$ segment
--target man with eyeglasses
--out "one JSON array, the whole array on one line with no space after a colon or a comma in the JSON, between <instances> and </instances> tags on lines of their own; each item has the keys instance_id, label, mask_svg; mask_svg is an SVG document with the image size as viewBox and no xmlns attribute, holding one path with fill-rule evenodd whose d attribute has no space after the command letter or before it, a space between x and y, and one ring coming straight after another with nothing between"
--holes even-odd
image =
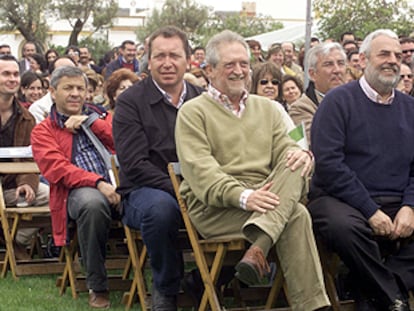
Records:
<instances>
[{"instance_id":1,"label":"man with eyeglasses","mask_svg":"<svg viewBox=\"0 0 414 311\"><path fill-rule=\"evenodd\" d=\"M402 63L400 69L400 81L397 87L397 89L404 93L409 95L414 96L413 79L413 73L410 67L406 64Z\"/></svg>"},{"instance_id":2,"label":"man with eyeglasses","mask_svg":"<svg viewBox=\"0 0 414 311\"><path fill-rule=\"evenodd\" d=\"M413 65L414 47L414 38L409 37L405 37L400 39L400 42L402 50L402 62L406 64L411 67L412 63Z\"/></svg>"},{"instance_id":3,"label":"man with eyeglasses","mask_svg":"<svg viewBox=\"0 0 414 311\"><path fill-rule=\"evenodd\" d=\"M271 249L276 248L289 290L289 300L292 310L329 310L329 301L326 294L318 255L307 210L299 201L306 182L302 172L309 154L302 151L303 160L290 167L289 153L301 150L288 135L281 114L267 98L248 94L246 87L250 82L250 70L249 47L241 35L225 30L211 38L206 47L207 74L211 80L208 91L186 103L179 111L175 131L177 151L184 179L180 190L188 205L190 218L200 234L207 239L225 235L244 237L251 245L235 268L237 278L247 285L257 285L270 270L266 258Z\"/></svg>"},{"instance_id":4,"label":"man with eyeglasses","mask_svg":"<svg viewBox=\"0 0 414 311\"><path fill-rule=\"evenodd\" d=\"M313 117L320 103L328 91L336 87L345 83L345 75L347 59L345 52L339 43L331 42L316 45L308 51L305 61L307 65L310 81L306 90L299 99L289 106L289 114L295 124L299 124L304 121L308 143L311 144L310 131Z\"/></svg>"}]
</instances>

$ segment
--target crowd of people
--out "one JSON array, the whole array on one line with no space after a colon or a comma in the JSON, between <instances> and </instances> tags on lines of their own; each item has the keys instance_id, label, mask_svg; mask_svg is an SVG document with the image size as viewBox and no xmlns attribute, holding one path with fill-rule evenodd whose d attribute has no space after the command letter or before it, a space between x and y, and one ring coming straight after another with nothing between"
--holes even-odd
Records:
<instances>
[{"instance_id":1,"label":"crowd of people","mask_svg":"<svg viewBox=\"0 0 414 311\"><path fill-rule=\"evenodd\" d=\"M376 30L360 40L348 31L335 41L312 38L310 50L297 49L294 42L274 42L265 54L259 41L245 39L228 29L210 38L206 46L191 47L185 32L169 25L156 30L140 45L128 39L95 64L87 46L69 46L62 56L52 48L43 55L37 52L34 42L26 42L22 49L22 59L18 61L7 44L0 44L0 147L31 145L34 159L40 168L41 178L34 174L2 176L6 205L14 206L21 195L30 205L41 205L49 200L55 246L68 244L68 221L76 222L89 294L89 307L107 309L110 305L105 259L105 253L113 207L122 204L120 211L123 223L140 231L149 254L152 274L152 310L177 311L177 295L182 288L192 291L203 290L198 270L185 274L182 254L176 246L181 222L181 215L167 171L167 163L180 161L184 179L181 188L191 219L201 236L209 238L227 235L244 237L251 245L235 267L226 267L226 275L219 278L224 283L235 277L247 286L258 285L271 270L266 257L272 248L276 248L288 289L291 308L298 311L330 310L330 303L326 293L316 240L338 254L349 271L350 289L358 311L409 311L408 294L414 287L414 245L411 241L414 225L414 94L413 86L414 38L398 36L390 30ZM17 256L27 256L25 249L37 228L19 229L15 243ZM120 166L120 187L112 185L106 162L108 155L116 153ZM309 148L300 147L288 134L302 124ZM195 305L200 304L201 292L191 292Z\"/></svg>"}]
</instances>

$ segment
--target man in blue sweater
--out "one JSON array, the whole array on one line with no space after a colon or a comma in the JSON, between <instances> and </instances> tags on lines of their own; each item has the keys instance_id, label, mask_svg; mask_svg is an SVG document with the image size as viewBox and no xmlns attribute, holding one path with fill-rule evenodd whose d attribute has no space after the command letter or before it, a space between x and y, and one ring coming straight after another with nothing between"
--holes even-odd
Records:
<instances>
[{"instance_id":1,"label":"man in blue sweater","mask_svg":"<svg viewBox=\"0 0 414 311\"><path fill-rule=\"evenodd\" d=\"M311 184L309 209L313 218L315 233L325 242L327 247L338 253L350 271L357 289L357 310L385 310L408 311L407 292L414 288L414 244L407 239L413 234L414 221L414 99L395 90L399 77L399 70L402 58L402 51L396 34L389 30L377 30L367 36L360 49L360 59L365 68L364 76L359 80L336 88L327 94L315 115L311 131L312 148L316 161L315 173Z\"/></svg>"}]
</instances>

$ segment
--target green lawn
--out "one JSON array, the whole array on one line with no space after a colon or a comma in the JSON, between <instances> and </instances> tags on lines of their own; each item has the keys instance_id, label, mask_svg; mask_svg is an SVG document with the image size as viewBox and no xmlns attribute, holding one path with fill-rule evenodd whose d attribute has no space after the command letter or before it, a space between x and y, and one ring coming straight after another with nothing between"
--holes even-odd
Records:
<instances>
[{"instance_id":1,"label":"green lawn","mask_svg":"<svg viewBox=\"0 0 414 311\"><path fill-rule=\"evenodd\" d=\"M6 279L0 279L0 311L55 311L59 310L68 311L75 311L92 310L88 305L88 293L79 293L79 299L72 299L69 287L63 296L59 296L59 291L55 284L57 275L33 276L21 276L18 281L14 280L9 273ZM121 304L122 292L111 292L111 310L125 310L125 306ZM135 304L132 309L139 310L139 304Z\"/></svg>"}]
</instances>

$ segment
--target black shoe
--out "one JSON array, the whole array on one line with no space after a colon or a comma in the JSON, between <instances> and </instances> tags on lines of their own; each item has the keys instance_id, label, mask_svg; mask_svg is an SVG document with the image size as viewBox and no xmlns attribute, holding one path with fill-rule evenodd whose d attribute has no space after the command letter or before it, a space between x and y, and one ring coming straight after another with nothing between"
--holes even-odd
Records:
<instances>
[{"instance_id":1,"label":"black shoe","mask_svg":"<svg viewBox=\"0 0 414 311\"><path fill-rule=\"evenodd\" d=\"M377 310L373 303L370 299L364 299L360 300L356 300L355 303L355 311L375 311Z\"/></svg>"},{"instance_id":2,"label":"black shoe","mask_svg":"<svg viewBox=\"0 0 414 311\"><path fill-rule=\"evenodd\" d=\"M193 303L194 307L198 308L201 301L204 289L203 283L198 269L193 269L193 270L186 274L185 275L181 283L181 286L185 293L189 295Z\"/></svg>"},{"instance_id":3,"label":"black shoe","mask_svg":"<svg viewBox=\"0 0 414 311\"><path fill-rule=\"evenodd\" d=\"M410 311L407 301L402 300L398 299L395 299L391 305L388 308L389 311Z\"/></svg>"},{"instance_id":4,"label":"black shoe","mask_svg":"<svg viewBox=\"0 0 414 311\"><path fill-rule=\"evenodd\" d=\"M175 295L170 296L161 294L153 285L152 296L152 306L151 310L154 311L177 311L177 296Z\"/></svg>"}]
</instances>

